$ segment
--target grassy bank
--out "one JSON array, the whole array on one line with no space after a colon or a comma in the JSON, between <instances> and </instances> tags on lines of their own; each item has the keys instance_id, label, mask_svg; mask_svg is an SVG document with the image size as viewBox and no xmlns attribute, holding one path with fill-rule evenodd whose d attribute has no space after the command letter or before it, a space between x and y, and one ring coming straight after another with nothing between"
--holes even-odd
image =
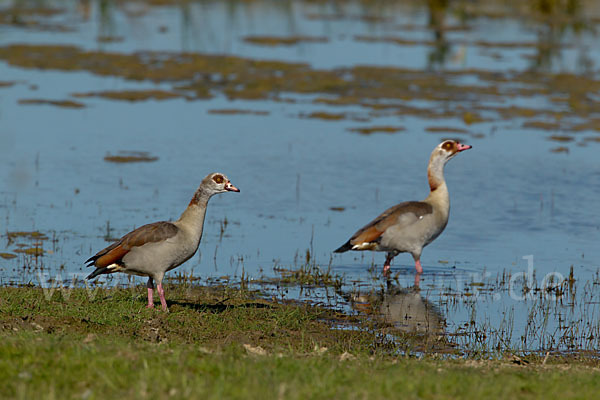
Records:
<instances>
[{"instance_id":1,"label":"grassy bank","mask_svg":"<svg viewBox=\"0 0 600 400\"><path fill-rule=\"evenodd\" d=\"M398 356L399 346L419 346L414 337L394 345L382 340L379 329L336 312L303 304L284 304L265 300L249 292L228 288L180 287L166 288L171 313L145 309L144 288L98 291L92 300L85 290L73 290L66 298L58 291L48 300L40 288L1 288L0 294L0 398L110 398L120 396L143 398L328 398L376 398L391 397L440 399L457 397L518 398L592 398L600 389L598 362L569 359L533 360L520 366L509 359L492 361L468 360L428 355L423 358ZM357 330L331 330L333 323L354 323Z\"/></svg>"}]
</instances>

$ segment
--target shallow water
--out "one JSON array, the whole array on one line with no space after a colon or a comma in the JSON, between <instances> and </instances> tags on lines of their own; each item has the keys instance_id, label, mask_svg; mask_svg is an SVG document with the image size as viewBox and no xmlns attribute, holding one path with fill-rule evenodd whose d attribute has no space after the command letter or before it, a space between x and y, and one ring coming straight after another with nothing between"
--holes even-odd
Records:
<instances>
[{"instance_id":1,"label":"shallow water","mask_svg":"<svg viewBox=\"0 0 600 400\"><path fill-rule=\"evenodd\" d=\"M33 69L0 60L0 81L15 83L0 88L0 222L0 232L39 231L48 237L41 242L43 257L14 251L34 247L38 239L22 236L7 240L0 250L18 257L0 260L0 281L5 284L44 281L60 272L66 278L87 276L83 261L117 237L146 222L178 218L203 176L214 171L225 172L242 193L220 195L211 200L199 254L177 270L203 277L278 277L273 267L295 268L301 266L309 249L311 262L344 277L346 293L354 290L350 281L364 281L363 291L378 291L384 254L360 253L331 254L358 228L398 201L423 199L427 194L426 167L431 149L444 137L457 137L475 147L450 161L445 171L452 202L451 218L445 232L423 252L422 296L439 306L451 333L473 318L481 325L500 326L505 312L514 312L514 338L517 344L537 301L511 297L505 286L488 296L463 296L457 304L446 308L448 287L462 294L472 281L494 288L499 276L527 271L530 255L538 287L550 272L567 277L572 266L576 280L593 294L598 292L600 213L594 201L600 192L598 152L598 133L593 126L576 131L570 127L598 118L596 94L585 92L585 113L574 94L547 83L561 72L596 82L599 48L591 20L600 11L587 4L579 13L591 27L578 30L567 23L558 27L526 17L475 17L461 21L448 9L445 24L463 29L443 31L443 38L432 44L437 28L428 25L430 11L417 3L372 5L348 2L337 6L298 1L194 2L181 6L152 7L135 1L119 7L108 1L45 3L64 8L64 12L37 20L70 29L64 32L12 24L0 24L0 47L16 44L67 44L90 50L121 53L150 50L233 55L246 58L301 62L320 70L376 65L432 72L415 80L444 76L458 88L431 90L448 93L445 99L418 95L401 101L401 105L449 113L445 118L419 113L377 112L360 104L336 106L313 102L332 93L279 93L290 101L230 98L215 89L211 99L127 102L94 97L74 98L72 93L152 89L172 90L172 83L132 80L116 75L101 76L85 70ZM259 46L244 40L247 36L324 37L327 41L286 46ZM411 287L414 269L411 256L399 255L391 266L400 287ZM121 151L143 151L159 160L139 163L110 163L103 158ZM21 99L74 100L86 105L80 109L18 103ZM350 128L397 125L406 129L396 133L358 134ZM543 115L517 114L501 117L497 109L511 106L544 111ZM341 120L305 118L313 112L347 113ZM498 87L498 95L482 95L473 91L474 85ZM539 129L524 124L533 121L557 121L557 128ZM218 114L211 110L236 109L267 112L259 114ZM417 41L408 45L372 40L391 37ZM473 110L487 119L473 124L463 113ZM493 82L491 77L482 78L481 71L501 74L509 80ZM541 339L526 346L533 349L548 348ZM521 44L490 47L481 41ZM514 89L538 87L531 96ZM576 100L555 101L559 94ZM456 133L446 128L463 128L467 133ZM287 296L301 296L297 290L289 290ZM431 126L448 132L433 133Z\"/></svg>"}]
</instances>

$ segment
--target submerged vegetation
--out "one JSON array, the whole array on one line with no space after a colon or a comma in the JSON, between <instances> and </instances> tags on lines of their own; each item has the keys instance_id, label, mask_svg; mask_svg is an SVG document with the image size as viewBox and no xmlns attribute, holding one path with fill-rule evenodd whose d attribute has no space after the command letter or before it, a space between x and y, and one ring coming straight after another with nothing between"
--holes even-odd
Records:
<instances>
[{"instance_id":1,"label":"submerged vegetation","mask_svg":"<svg viewBox=\"0 0 600 400\"><path fill-rule=\"evenodd\" d=\"M105 161L115 163L124 163L147 162L153 162L158 160L159 158L151 155L147 152L139 151L121 151L114 155L108 153L104 158Z\"/></svg>"},{"instance_id":2,"label":"submerged vegetation","mask_svg":"<svg viewBox=\"0 0 600 400\"><path fill-rule=\"evenodd\" d=\"M71 100L60 100L38 99L20 99L18 104L29 105L50 105L59 107L68 108L78 109L85 108L85 104Z\"/></svg>"},{"instance_id":3,"label":"submerged vegetation","mask_svg":"<svg viewBox=\"0 0 600 400\"><path fill-rule=\"evenodd\" d=\"M352 132L357 132L362 134L367 135L374 133L395 133L407 130L406 128L397 126L371 126L369 127L351 128L347 129Z\"/></svg>"},{"instance_id":4,"label":"submerged vegetation","mask_svg":"<svg viewBox=\"0 0 600 400\"><path fill-rule=\"evenodd\" d=\"M597 99L589 97L588 93L600 90L600 81L590 76L566 73L518 71L496 72L481 70L448 71L443 73L392 67L360 66L330 70L313 69L309 65L276 61L261 61L232 56L221 56L191 53L150 52L127 54L83 50L74 46L17 44L0 47L0 58L15 66L26 68L52 69L67 71L86 71L105 76L116 76L132 80L148 80L158 82L171 82L172 90L109 91L72 94L79 98L97 96L115 100L137 101L182 98L189 100L210 98L220 91L230 99L268 99L276 101L288 101L281 93L316 94L315 103L344 106L360 106L369 111L362 119L404 115L412 115L430 119L455 117L470 127L489 120L523 118L523 128L540 129L556 132L571 130L575 132L595 130ZM551 99L551 107L534 109L512 105L501 105L508 98L532 98L540 96ZM26 99L21 104L45 104L81 108L84 104L70 100L65 101ZM328 120L344 120L350 115L344 112L316 111L305 116ZM469 130L459 127L446 128L430 127L426 131L469 134ZM457 105L438 108L412 106L409 102L424 101ZM466 78L479 81L474 86L457 82ZM590 141L576 140L579 145L586 145Z\"/></svg>"},{"instance_id":5,"label":"submerged vegetation","mask_svg":"<svg viewBox=\"0 0 600 400\"><path fill-rule=\"evenodd\" d=\"M283 94L314 95L313 103L344 107L359 106L367 113L355 118L347 112L318 111L299 115L333 121L346 120L350 117L364 121L381 117L414 116L430 119L455 118L468 126L490 121L520 119L522 128L546 130L554 134L567 131L596 131L598 99L587 94L600 91L600 82L595 75L553 71L547 64L563 50L572 47L572 42L560 39L565 32L581 33L594 30L598 20L584 11L589 7L588 1L552 0L508 1L499 8L494 1L460 2L432 1L422 6L430 17L428 26L396 25L386 10L398 6L393 2L375 2L363 0L363 12L358 14L349 6L340 6L334 14L309 12L304 16L309 19L360 20L392 27L400 33L380 35L356 35L353 40L364 42L390 42L402 46L418 46L430 48L431 68L421 69L360 65L330 69L317 69L307 64L268 60L258 60L235 56L192 53L178 53L145 51L127 54L108 51L92 51L73 46L17 44L0 47L0 58L17 67L69 71L85 71L102 76L114 76L130 80L169 83L172 89L91 91L71 94L76 98L101 97L112 100L133 101L176 99L203 100L222 94L229 99L295 101ZM514 41L472 40L446 37L449 33L469 31L471 22L480 18L495 19L512 18L516 15L540 27L539 40ZM437 63L454 57L460 59L467 50L495 59L503 58L501 51L516 49L524 53L519 56L531 59L531 69L495 71L472 68L445 70L436 68ZM17 25L25 29L70 29L51 18L68 21L62 8L25 5L6 8L0 11L0 23ZM248 43L268 46L329 43L330 37L295 35L284 36L250 35L239 39ZM47 104L81 109L85 104L71 100L21 99L20 104ZM521 100L548 99L537 108L504 103L517 97ZM428 29L435 34L423 39L406 38L401 34ZM481 139L483 133L457 127L455 132ZM170 0L146 1L149 6L176 4ZM109 44L118 36L103 34L97 37ZM573 138L574 145L585 146L595 141ZM581 54L581 68L589 64ZM86 15L91 11L84 6L81 11ZM370 133L364 127L357 132ZM137 10L143 16L148 10ZM101 12L110 12L107 5Z\"/></svg>"},{"instance_id":6,"label":"submerged vegetation","mask_svg":"<svg viewBox=\"0 0 600 400\"><path fill-rule=\"evenodd\" d=\"M294 45L298 44L302 42L315 43L324 43L329 40L325 37L296 36L288 37L260 36L249 36L244 38L244 41L254 44L268 46L275 46L282 45L287 46Z\"/></svg>"},{"instance_id":7,"label":"submerged vegetation","mask_svg":"<svg viewBox=\"0 0 600 400\"><path fill-rule=\"evenodd\" d=\"M269 111L252 110L242 109L228 108L226 109L212 109L208 110L209 115L210 114L233 115L260 115L264 116L269 115Z\"/></svg>"},{"instance_id":8,"label":"submerged vegetation","mask_svg":"<svg viewBox=\"0 0 600 400\"><path fill-rule=\"evenodd\" d=\"M90 97L100 97L115 100L123 100L132 102L150 100L167 100L184 96L178 94L161 90L130 90L128 91L105 91L99 92L77 93L71 94L75 97L83 98Z\"/></svg>"}]
</instances>

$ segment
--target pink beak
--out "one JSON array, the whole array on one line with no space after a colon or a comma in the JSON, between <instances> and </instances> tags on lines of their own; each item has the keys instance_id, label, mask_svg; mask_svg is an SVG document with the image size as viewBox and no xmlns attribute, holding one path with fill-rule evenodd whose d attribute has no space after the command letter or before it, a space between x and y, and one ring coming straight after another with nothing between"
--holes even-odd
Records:
<instances>
[{"instance_id":1,"label":"pink beak","mask_svg":"<svg viewBox=\"0 0 600 400\"><path fill-rule=\"evenodd\" d=\"M232 185L230 181L228 181L225 186L225 189L228 191L236 192L240 192L240 190L234 186Z\"/></svg>"},{"instance_id":2,"label":"pink beak","mask_svg":"<svg viewBox=\"0 0 600 400\"><path fill-rule=\"evenodd\" d=\"M458 152L459 152L470 149L473 147L470 145L466 145L459 143L457 143L457 148Z\"/></svg>"}]
</instances>

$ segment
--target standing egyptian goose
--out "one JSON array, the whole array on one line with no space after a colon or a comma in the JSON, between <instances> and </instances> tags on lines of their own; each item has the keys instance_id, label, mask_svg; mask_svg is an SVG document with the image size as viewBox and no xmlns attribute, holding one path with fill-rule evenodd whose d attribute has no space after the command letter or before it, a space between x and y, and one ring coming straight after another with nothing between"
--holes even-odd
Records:
<instances>
[{"instance_id":1,"label":"standing egyptian goose","mask_svg":"<svg viewBox=\"0 0 600 400\"><path fill-rule=\"evenodd\" d=\"M93 265L97 268L85 279L91 279L101 274L108 274L116 272L122 272L133 275L148 276L148 308L154 308L153 295L154 281L156 281L162 309L167 312L167 306L162 285L162 281L166 272L177 267L192 257L198 249L202 234L206 210L209 199L216 194L229 191L240 192L223 173L213 173L205 177L196 191L188 206L177 221L173 222L162 221L144 225L125 235L121 239L94 255L86 261L88 267Z\"/></svg>"},{"instance_id":2,"label":"standing egyptian goose","mask_svg":"<svg viewBox=\"0 0 600 400\"><path fill-rule=\"evenodd\" d=\"M422 201L411 201L401 203L388 209L368 224L359 230L343 245L334 251L338 253L345 252L349 250L362 250L383 251L387 252L383 272L385 276L389 276L391 260L398 254L404 252L410 253L414 257L416 272L415 283L418 287L420 274L423 272L420 260L422 249L440 235L446 226L448 221L450 205L449 195L443 172L445 164L457 154L472 147L452 140L446 140L434 148L428 166L428 177L430 189L429 197Z\"/></svg>"}]
</instances>

